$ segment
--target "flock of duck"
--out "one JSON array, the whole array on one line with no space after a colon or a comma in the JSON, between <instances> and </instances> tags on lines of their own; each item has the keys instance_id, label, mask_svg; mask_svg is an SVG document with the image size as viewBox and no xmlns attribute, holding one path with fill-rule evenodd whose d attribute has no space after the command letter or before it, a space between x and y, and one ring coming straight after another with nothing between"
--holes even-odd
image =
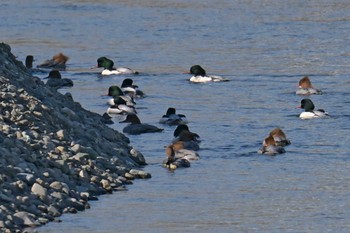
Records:
<instances>
[{"instance_id":1,"label":"flock of duck","mask_svg":"<svg viewBox=\"0 0 350 233\"><path fill-rule=\"evenodd\" d=\"M161 118L158 123L176 127L173 134L174 138L166 148L166 158L163 162L163 166L170 169L175 169L181 167L190 167L190 161L197 160L200 158L197 152L200 147L200 138L198 134L191 132L188 126L188 121L185 115L176 113L176 109L170 106ZM105 119L111 119L110 115L121 115L126 118L119 123L130 123L123 128L123 132L128 134L135 135L146 133L162 132L164 130L153 125L142 123L138 116L135 108L136 100L147 96L136 86L131 78L125 78L120 86L116 85L108 87L108 95L110 98L107 102L108 107L105 114L103 115ZM34 72L46 72L41 69L50 69L49 75L44 79L47 79L46 85L58 89L62 87L69 87L73 86L72 80L61 78L60 70L65 70L68 57L60 52L52 58L33 68L33 56L28 55L25 62L27 68ZM292 143L287 138L284 132L279 128L274 128L263 141L262 146L257 153L273 155L285 153L284 147ZM101 76L116 75L136 75L140 72L124 67L115 68L112 60L106 57L101 57L97 59L97 68L102 68ZM220 76L207 75L205 70L199 65L195 65L191 67L189 72L192 76L189 81L195 83L220 82L230 81ZM303 98L299 107L305 110L298 116L302 119L309 119L325 117L329 116L327 112L322 109L315 109L314 103L308 98ZM299 86L296 92L297 95L307 96L316 94L321 95L322 91L313 87L309 78L306 76L299 81ZM105 121L110 123L111 121Z\"/></svg>"}]
</instances>

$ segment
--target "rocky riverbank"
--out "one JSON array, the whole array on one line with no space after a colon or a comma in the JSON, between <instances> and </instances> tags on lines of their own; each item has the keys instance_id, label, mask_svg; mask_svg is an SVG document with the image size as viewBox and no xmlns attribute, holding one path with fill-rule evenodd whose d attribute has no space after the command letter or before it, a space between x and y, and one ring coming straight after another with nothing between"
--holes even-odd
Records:
<instances>
[{"instance_id":1,"label":"rocky riverbank","mask_svg":"<svg viewBox=\"0 0 350 233\"><path fill-rule=\"evenodd\" d=\"M109 193L118 190L125 190L125 185L130 184L132 179L139 178L151 178L150 174L138 169L146 164L145 160L142 154L130 146L128 138L104 124L101 116L83 109L79 103L74 102L72 97L69 93L64 95L47 86L38 78L32 76L22 63L16 60L9 45L1 43L0 48L0 159L0 232L21 232L28 227L34 227L55 220L65 212L73 213L89 208L89 200L96 200L98 195Z\"/></svg>"}]
</instances>

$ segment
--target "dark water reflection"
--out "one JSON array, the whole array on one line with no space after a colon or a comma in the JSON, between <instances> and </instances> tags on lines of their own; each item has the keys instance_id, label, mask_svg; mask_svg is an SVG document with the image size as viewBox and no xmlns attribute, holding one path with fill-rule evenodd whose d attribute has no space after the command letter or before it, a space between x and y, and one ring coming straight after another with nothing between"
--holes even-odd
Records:
<instances>
[{"instance_id":1,"label":"dark water reflection","mask_svg":"<svg viewBox=\"0 0 350 233\"><path fill-rule=\"evenodd\" d=\"M92 203L92 209L76 215L64 215L61 223L51 223L39 229L40 232L288 232L349 232L349 195L349 102L349 13L350 4L346 1L209 1L74 1L64 0L52 2L38 1L1 1L0 7L7 10L0 15L0 30L3 41L10 44L13 52L22 61L27 54L33 54L38 63L61 51L70 56L68 71L61 73L74 81L75 87L67 90L86 108L102 114L106 109L104 95L111 84L121 84L123 77L100 78L89 69L99 56L109 56L119 65L141 70L141 74L133 79L148 94L148 98L138 101L140 119L147 123L156 124L169 106L173 106L190 119L189 127L202 136L201 160L192 164L191 168L171 173L161 168L160 163L165 156L163 147L171 141L174 128L167 126L162 134L130 136L132 144L144 153L149 164L144 169L152 173L152 180L136 181L127 191L101 197L100 201ZM326 109L333 116L329 119L303 121L298 118L300 98L294 94L297 82L303 75L309 75L315 85L327 94L311 97L317 107ZM273 157L257 155L256 152L268 131L277 126L283 127L292 142L284 155ZM222 74L232 82L200 85L189 84L184 73L192 64L201 64L209 73ZM123 126L116 123L113 128L121 130ZM22 17L16 16L19 10Z\"/></svg>"}]
</instances>

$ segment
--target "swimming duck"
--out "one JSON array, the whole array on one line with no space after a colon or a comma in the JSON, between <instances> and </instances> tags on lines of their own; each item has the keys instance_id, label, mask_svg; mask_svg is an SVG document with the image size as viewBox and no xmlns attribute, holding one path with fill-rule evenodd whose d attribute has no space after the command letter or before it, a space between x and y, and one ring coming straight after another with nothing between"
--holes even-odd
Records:
<instances>
[{"instance_id":1,"label":"swimming duck","mask_svg":"<svg viewBox=\"0 0 350 233\"><path fill-rule=\"evenodd\" d=\"M141 98L145 97L145 94L140 90L139 90L137 85L133 85L133 80L129 78L127 78L123 80L121 87L122 91L126 94L129 95L133 98Z\"/></svg>"},{"instance_id":2,"label":"swimming duck","mask_svg":"<svg viewBox=\"0 0 350 233\"><path fill-rule=\"evenodd\" d=\"M72 87L73 85L73 81L69 79L65 78L62 79L61 76L60 72L57 70L51 70L49 73L49 75L43 79L48 79L46 83L46 85L47 85L54 88L58 89L62 87Z\"/></svg>"},{"instance_id":3,"label":"swimming duck","mask_svg":"<svg viewBox=\"0 0 350 233\"><path fill-rule=\"evenodd\" d=\"M305 95L318 94L322 94L322 91L313 87L310 80L308 76L304 76L299 82L299 88L296 92L297 95Z\"/></svg>"},{"instance_id":4,"label":"swimming duck","mask_svg":"<svg viewBox=\"0 0 350 233\"><path fill-rule=\"evenodd\" d=\"M32 55L27 55L26 57L25 64L26 68L31 69L33 68L33 64L34 58Z\"/></svg>"},{"instance_id":5,"label":"swimming duck","mask_svg":"<svg viewBox=\"0 0 350 233\"><path fill-rule=\"evenodd\" d=\"M183 145L185 149L194 150L198 150L200 149L199 144L200 142L199 137L200 139L199 135L190 131L187 125L178 125L174 132L174 137L175 137L172 142L174 144L178 142L182 142L184 143Z\"/></svg>"},{"instance_id":6,"label":"swimming duck","mask_svg":"<svg viewBox=\"0 0 350 233\"><path fill-rule=\"evenodd\" d=\"M175 157L178 158L184 158L188 160L197 160L200 158L198 154L198 153L191 149L187 148L186 142L182 141L177 141L168 146L168 147L172 147L175 153Z\"/></svg>"},{"instance_id":7,"label":"swimming duck","mask_svg":"<svg viewBox=\"0 0 350 233\"><path fill-rule=\"evenodd\" d=\"M31 72L36 73L47 73L47 71L41 70L43 69L33 68L33 63L34 59L33 55L27 55L25 61L25 65L27 69Z\"/></svg>"},{"instance_id":8,"label":"swimming duck","mask_svg":"<svg viewBox=\"0 0 350 233\"><path fill-rule=\"evenodd\" d=\"M306 98L306 99L301 100L301 106L297 108L301 108L305 110L305 111L300 114L299 116L301 119L305 119L320 118L329 116L329 115L325 110L321 109L314 110L315 108L314 104L313 103L310 99Z\"/></svg>"},{"instance_id":9,"label":"swimming duck","mask_svg":"<svg viewBox=\"0 0 350 233\"><path fill-rule=\"evenodd\" d=\"M219 76L209 76L207 75L205 70L199 65L195 65L190 68L190 74L194 74L193 75L190 79L191 82L197 83L216 82L229 81L229 80Z\"/></svg>"},{"instance_id":10,"label":"swimming duck","mask_svg":"<svg viewBox=\"0 0 350 233\"><path fill-rule=\"evenodd\" d=\"M188 122L185 115L181 114L176 114L176 109L174 108L168 108L166 114L162 116L162 117L159 122L160 123L162 124L175 125L187 124Z\"/></svg>"},{"instance_id":11,"label":"swimming duck","mask_svg":"<svg viewBox=\"0 0 350 233\"><path fill-rule=\"evenodd\" d=\"M176 158L174 149L170 146L169 145L166 149L166 153L167 157L163 162L163 167L165 167L172 170L179 168L185 168L190 167L190 161L184 158Z\"/></svg>"},{"instance_id":12,"label":"swimming duck","mask_svg":"<svg viewBox=\"0 0 350 233\"><path fill-rule=\"evenodd\" d=\"M53 58L45 61L41 64L36 67L43 68L52 68L56 69L63 70L66 68L66 63L68 60L70 58L62 53L59 53L55 55L54 54Z\"/></svg>"},{"instance_id":13,"label":"swimming duck","mask_svg":"<svg viewBox=\"0 0 350 233\"><path fill-rule=\"evenodd\" d=\"M270 136L266 137L263 143L263 147L260 149L258 151L259 154L263 154L274 155L278 154L285 153L285 149L281 146L276 146L276 143L272 135L268 135Z\"/></svg>"},{"instance_id":14,"label":"swimming duck","mask_svg":"<svg viewBox=\"0 0 350 233\"><path fill-rule=\"evenodd\" d=\"M161 132L164 130L162 129L152 125L141 123L140 119L136 116L138 115L127 115L126 119L125 120L120 122L121 123L131 123L123 129L123 132L128 134L135 135L146 133L150 133Z\"/></svg>"},{"instance_id":15,"label":"swimming duck","mask_svg":"<svg viewBox=\"0 0 350 233\"><path fill-rule=\"evenodd\" d=\"M114 97L113 102L114 100L114 105L110 106L107 110L108 115L109 114L113 114L128 115L137 114L137 113L134 106L131 106L127 105L127 103L122 97L118 96L116 97Z\"/></svg>"},{"instance_id":16,"label":"swimming duck","mask_svg":"<svg viewBox=\"0 0 350 233\"><path fill-rule=\"evenodd\" d=\"M290 140L288 140L284 132L279 128L276 128L272 130L269 134L269 135L273 137L275 141L275 145L277 146L281 146L283 147L288 145L291 144Z\"/></svg>"},{"instance_id":17,"label":"swimming duck","mask_svg":"<svg viewBox=\"0 0 350 233\"><path fill-rule=\"evenodd\" d=\"M190 131L188 126L186 125L178 125L176 129L175 129L173 134L175 138L181 139L179 140L182 141L193 141L200 142L199 138L201 137L197 134Z\"/></svg>"},{"instance_id":18,"label":"swimming duck","mask_svg":"<svg viewBox=\"0 0 350 233\"><path fill-rule=\"evenodd\" d=\"M97 67L103 67L104 69L101 74L104 75L111 75L128 74L138 74L138 72L133 70L129 68L124 67L114 68L114 62L111 60L105 57L101 57L97 59Z\"/></svg>"},{"instance_id":19,"label":"swimming duck","mask_svg":"<svg viewBox=\"0 0 350 233\"><path fill-rule=\"evenodd\" d=\"M108 94L106 95L113 97L109 99L108 98L107 103L108 105L112 106L116 104L114 99L115 97L119 97L125 100L126 101L126 105L130 106L134 106L136 104L134 100L131 96L127 95L126 96L120 87L115 85L116 86L110 86L108 90Z\"/></svg>"}]
</instances>

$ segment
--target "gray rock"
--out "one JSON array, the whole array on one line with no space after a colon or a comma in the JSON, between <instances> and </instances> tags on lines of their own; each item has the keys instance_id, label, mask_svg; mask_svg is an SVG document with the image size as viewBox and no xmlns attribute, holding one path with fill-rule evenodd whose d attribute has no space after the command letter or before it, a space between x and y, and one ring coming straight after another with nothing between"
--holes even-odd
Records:
<instances>
[{"instance_id":1,"label":"gray rock","mask_svg":"<svg viewBox=\"0 0 350 233\"><path fill-rule=\"evenodd\" d=\"M57 191L61 191L63 187L62 183L58 181L55 181L50 184L50 188L51 188Z\"/></svg>"},{"instance_id":2,"label":"gray rock","mask_svg":"<svg viewBox=\"0 0 350 233\"><path fill-rule=\"evenodd\" d=\"M33 174L25 173L18 173L17 176L17 178L25 182L29 185L31 185L35 182L35 178Z\"/></svg>"},{"instance_id":3,"label":"gray rock","mask_svg":"<svg viewBox=\"0 0 350 233\"><path fill-rule=\"evenodd\" d=\"M85 170L81 170L79 173L79 177L80 177L84 179L89 179L89 175L88 174Z\"/></svg>"},{"instance_id":4,"label":"gray rock","mask_svg":"<svg viewBox=\"0 0 350 233\"><path fill-rule=\"evenodd\" d=\"M57 217L61 216L62 213L55 207L55 206L51 205L47 208L47 211L50 216Z\"/></svg>"},{"instance_id":5,"label":"gray rock","mask_svg":"<svg viewBox=\"0 0 350 233\"><path fill-rule=\"evenodd\" d=\"M133 148L130 151L131 158L140 165L147 165L146 161L142 153L137 150Z\"/></svg>"},{"instance_id":6,"label":"gray rock","mask_svg":"<svg viewBox=\"0 0 350 233\"><path fill-rule=\"evenodd\" d=\"M105 179L102 179L101 182L102 187L107 191L110 192L112 191L112 189L111 185L109 181Z\"/></svg>"},{"instance_id":7,"label":"gray rock","mask_svg":"<svg viewBox=\"0 0 350 233\"><path fill-rule=\"evenodd\" d=\"M56 135L59 140L64 140L65 139L65 135L64 130L60 129L62 130L57 131L56 134Z\"/></svg>"},{"instance_id":8,"label":"gray rock","mask_svg":"<svg viewBox=\"0 0 350 233\"><path fill-rule=\"evenodd\" d=\"M84 159L88 159L89 158L89 154L87 153L82 153L80 152L70 158L71 159L80 161Z\"/></svg>"},{"instance_id":9,"label":"gray rock","mask_svg":"<svg viewBox=\"0 0 350 233\"><path fill-rule=\"evenodd\" d=\"M41 197L46 197L47 195L47 189L45 188L41 185L37 183L34 183L31 189L32 193L33 193Z\"/></svg>"},{"instance_id":10,"label":"gray rock","mask_svg":"<svg viewBox=\"0 0 350 233\"><path fill-rule=\"evenodd\" d=\"M27 212L21 211L14 214L16 224L18 225L22 225L26 227L30 227L39 226L40 224L40 223L36 221L36 216Z\"/></svg>"},{"instance_id":11,"label":"gray rock","mask_svg":"<svg viewBox=\"0 0 350 233\"><path fill-rule=\"evenodd\" d=\"M60 192L53 192L49 195L52 196L54 198L59 199L63 199L63 194Z\"/></svg>"},{"instance_id":12,"label":"gray rock","mask_svg":"<svg viewBox=\"0 0 350 233\"><path fill-rule=\"evenodd\" d=\"M129 173L138 178L146 179L151 178L151 174L144 171L139 170L135 169L131 169L129 172Z\"/></svg>"}]
</instances>

